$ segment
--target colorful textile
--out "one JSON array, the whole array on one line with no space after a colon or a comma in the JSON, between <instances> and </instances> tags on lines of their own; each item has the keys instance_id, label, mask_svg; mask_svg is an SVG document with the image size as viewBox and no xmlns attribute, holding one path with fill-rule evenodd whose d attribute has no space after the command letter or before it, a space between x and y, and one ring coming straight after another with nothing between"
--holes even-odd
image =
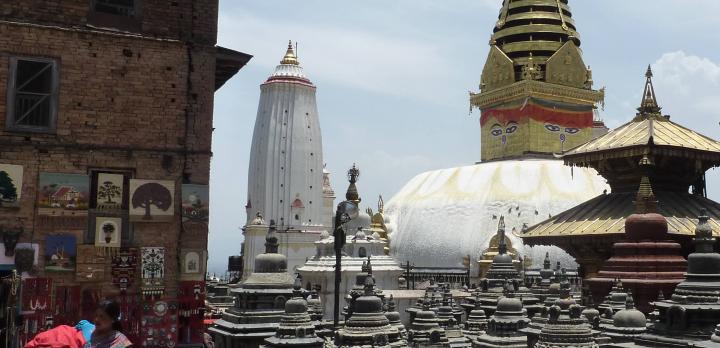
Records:
<instances>
[{"instance_id":1,"label":"colorful textile","mask_svg":"<svg viewBox=\"0 0 720 348\"><path fill-rule=\"evenodd\" d=\"M91 341L86 344L84 348L125 348L132 347L132 343L126 336L121 333L117 331L113 331L108 334L101 337L96 336L93 332Z\"/></svg>"},{"instance_id":2,"label":"colorful textile","mask_svg":"<svg viewBox=\"0 0 720 348\"><path fill-rule=\"evenodd\" d=\"M23 347L26 348L82 348L86 344L86 340L83 336L82 332L73 327L65 325L61 325L38 334Z\"/></svg>"},{"instance_id":3,"label":"colorful textile","mask_svg":"<svg viewBox=\"0 0 720 348\"><path fill-rule=\"evenodd\" d=\"M81 320L75 327L76 329L81 331L86 341L90 341L92 334L95 329L95 325L86 320Z\"/></svg>"}]
</instances>

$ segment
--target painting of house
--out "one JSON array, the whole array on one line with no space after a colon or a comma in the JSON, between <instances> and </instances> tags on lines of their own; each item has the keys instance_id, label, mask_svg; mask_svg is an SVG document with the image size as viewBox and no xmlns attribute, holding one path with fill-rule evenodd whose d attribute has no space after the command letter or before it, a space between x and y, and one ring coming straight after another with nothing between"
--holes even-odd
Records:
<instances>
[{"instance_id":1,"label":"painting of house","mask_svg":"<svg viewBox=\"0 0 720 348\"><path fill-rule=\"evenodd\" d=\"M62 216L83 216L87 215L89 199L89 179L88 175L76 174L52 173L41 172L39 178L37 201L39 215Z\"/></svg>"}]
</instances>

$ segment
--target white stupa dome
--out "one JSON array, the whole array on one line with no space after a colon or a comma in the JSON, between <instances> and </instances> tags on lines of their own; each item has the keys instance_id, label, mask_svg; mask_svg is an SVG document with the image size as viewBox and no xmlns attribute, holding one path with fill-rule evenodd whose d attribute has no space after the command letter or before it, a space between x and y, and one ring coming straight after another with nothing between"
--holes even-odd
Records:
<instances>
[{"instance_id":1,"label":"white stupa dome","mask_svg":"<svg viewBox=\"0 0 720 348\"><path fill-rule=\"evenodd\" d=\"M425 172L414 177L385 206L385 214L391 221L392 231L390 235L391 254L400 262L410 261L418 266L451 267L462 267L463 257L470 256L473 263L488 246L490 240L496 232L499 216L504 216L507 235L520 253L532 257L535 264L541 264L545 253L550 248L555 255L564 255L559 261L568 266L575 264L569 256L556 247L523 248L519 237L524 225L531 226L601 194L609 188L603 178L593 169L567 167L561 160L549 159L524 159L485 162L474 165Z\"/></svg>"}]
</instances>

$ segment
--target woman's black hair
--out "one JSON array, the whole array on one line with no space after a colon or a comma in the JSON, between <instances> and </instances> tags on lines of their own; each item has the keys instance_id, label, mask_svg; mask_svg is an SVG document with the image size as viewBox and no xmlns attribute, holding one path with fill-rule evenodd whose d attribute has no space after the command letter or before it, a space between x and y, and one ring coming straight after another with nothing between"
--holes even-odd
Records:
<instances>
[{"instance_id":1,"label":"woman's black hair","mask_svg":"<svg viewBox=\"0 0 720 348\"><path fill-rule=\"evenodd\" d=\"M122 326L120 320L120 306L116 301L112 300L104 300L99 303L98 308L102 310L106 314L113 320L112 329L118 331L122 331Z\"/></svg>"}]
</instances>

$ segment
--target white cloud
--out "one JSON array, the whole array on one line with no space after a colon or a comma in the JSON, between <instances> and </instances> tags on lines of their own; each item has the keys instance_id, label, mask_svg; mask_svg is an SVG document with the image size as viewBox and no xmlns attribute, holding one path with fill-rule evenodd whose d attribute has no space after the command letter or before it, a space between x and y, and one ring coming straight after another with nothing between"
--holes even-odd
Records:
<instances>
[{"instance_id":1,"label":"white cloud","mask_svg":"<svg viewBox=\"0 0 720 348\"><path fill-rule=\"evenodd\" d=\"M333 83L345 86L383 94L416 98L430 98L437 97L436 93L426 88L427 81L445 79L453 65L444 59L443 48L436 43L365 31L360 31L314 23L288 21L281 18L271 19L253 15L229 13L220 15L221 44L231 47L240 47L254 55L253 64L267 68L269 74L282 57L288 39L297 40L299 44L298 52L301 63L311 80Z\"/></svg>"},{"instance_id":2,"label":"white cloud","mask_svg":"<svg viewBox=\"0 0 720 348\"><path fill-rule=\"evenodd\" d=\"M717 106L717 101L720 97L720 65L707 58L689 54L682 51L676 51L663 54L653 65L655 89L664 112L670 114L675 121L712 136L720 135L720 130L718 123L720 116Z\"/></svg>"}]
</instances>

